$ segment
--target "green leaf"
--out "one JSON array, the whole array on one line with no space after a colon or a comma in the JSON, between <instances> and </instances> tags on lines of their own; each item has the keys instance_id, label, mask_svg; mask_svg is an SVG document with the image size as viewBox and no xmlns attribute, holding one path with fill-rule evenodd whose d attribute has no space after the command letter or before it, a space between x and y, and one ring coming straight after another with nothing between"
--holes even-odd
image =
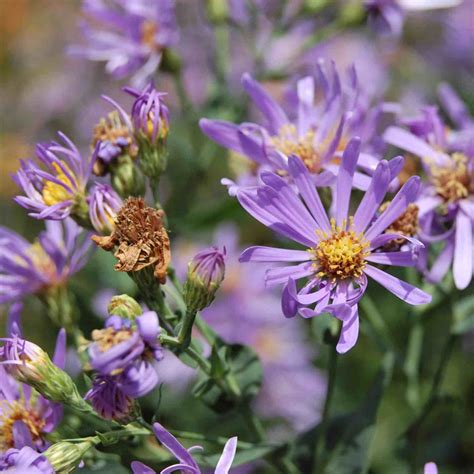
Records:
<instances>
[{"instance_id":1,"label":"green leaf","mask_svg":"<svg viewBox=\"0 0 474 474\"><path fill-rule=\"evenodd\" d=\"M204 403L215 411L221 413L232 410L239 403L248 403L258 392L260 388L263 374L260 362L255 352L249 347L236 344L213 348L213 355L211 355L212 373L212 379L201 372L197 382L193 388L193 394L201 399ZM235 400L222 390L216 382L216 380L224 380L225 377L232 377L234 378L234 382L240 391L241 395L240 400Z\"/></svg>"},{"instance_id":2,"label":"green leaf","mask_svg":"<svg viewBox=\"0 0 474 474\"><path fill-rule=\"evenodd\" d=\"M451 333L458 335L463 334L474 328L474 296L468 296L455 304L453 310L453 324L451 328Z\"/></svg>"},{"instance_id":3,"label":"green leaf","mask_svg":"<svg viewBox=\"0 0 474 474\"><path fill-rule=\"evenodd\" d=\"M361 407L347 419L346 425L330 455L329 461L324 472L327 474L362 474L367 472L369 463L370 448L375 435L376 427L375 429L377 414L383 393L390 380L394 362L394 358L392 354L388 353L385 358L383 364L365 401Z\"/></svg>"}]
</instances>

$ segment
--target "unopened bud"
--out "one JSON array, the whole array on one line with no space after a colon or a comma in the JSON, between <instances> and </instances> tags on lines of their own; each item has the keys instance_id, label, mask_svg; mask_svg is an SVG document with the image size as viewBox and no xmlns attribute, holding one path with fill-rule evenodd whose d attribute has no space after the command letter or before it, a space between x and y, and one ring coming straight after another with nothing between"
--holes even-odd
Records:
<instances>
[{"instance_id":1,"label":"unopened bud","mask_svg":"<svg viewBox=\"0 0 474 474\"><path fill-rule=\"evenodd\" d=\"M188 270L187 279L184 286L183 297L189 311L194 312L200 311L210 305L214 299L216 293L224 278L225 272L225 250L221 253L217 248L213 247L197 253L188 266Z\"/></svg>"},{"instance_id":2,"label":"unopened bud","mask_svg":"<svg viewBox=\"0 0 474 474\"><path fill-rule=\"evenodd\" d=\"M77 388L69 375L54 364L46 352L35 344L15 336L6 339L3 347L0 351L0 358L5 365L7 372L17 380L34 388L47 399L52 401L74 406L77 405L81 406L85 404L78 392Z\"/></svg>"},{"instance_id":3,"label":"unopened bud","mask_svg":"<svg viewBox=\"0 0 474 474\"><path fill-rule=\"evenodd\" d=\"M95 230L99 233L105 235L111 234L115 227L115 218L123 203L121 199L113 189L108 184L97 184L92 191L89 198L89 214L90 220Z\"/></svg>"},{"instance_id":4,"label":"unopened bud","mask_svg":"<svg viewBox=\"0 0 474 474\"><path fill-rule=\"evenodd\" d=\"M85 441L78 443L73 443L63 441L65 442L59 442L54 444L46 450L43 454L49 461L55 472L66 473L73 472L80 464L84 455L94 444L92 441Z\"/></svg>"},{"instance_id":5,"label":"unopened bud","mask_svg":"<svg viewBox=\"0 0 474 474\"><path fill-rule=\"evenodd\" d=\"M121 197L125 198L129 196L136 196L143 195L145 191L145 184L144 179L139 170L130 156L125 155L118 158L114 164L110 166L111 182L113 187Z\"/></svg>"},{"instance_id":6,"label":"unopened bud","mask_svg":"<svg viewBox=\"0 0 474 474\"><path fill-rule=\"evenodd\" d=\"M143 310L137 301L131 297L125 294L112 297L109 303L107 310L110 315L116 315L126 319L133 320L139 316L143 314Z\"/></svg>"}]
</instances>

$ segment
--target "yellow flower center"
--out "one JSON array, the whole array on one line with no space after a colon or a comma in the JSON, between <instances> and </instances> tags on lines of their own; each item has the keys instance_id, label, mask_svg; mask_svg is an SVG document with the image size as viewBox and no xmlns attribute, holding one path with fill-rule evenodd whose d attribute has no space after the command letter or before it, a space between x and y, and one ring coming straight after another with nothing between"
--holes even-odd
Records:
<instances>
[{"instance_id":1,"label":"yellow flower center","mask_svg":"<svg viewBox=\"0 0 474 474\"><path fill-rule=\"evenodd\" d=\"M50 181L45 181L42 192L44 202L49 206L51 206L67 200L71 197L69 192L61 185L57 183ZM68 186L73 187L73 184L70 179L63 171L60 166L56 163L52 163L53 168L56 172L56 178L63 183ZM73 176L73 174L68 166L64 162L63 165L67 170L70 175Z\"/></svg>"},{"instance_id":2,"label":"yellow flower center","mask_svg":"<svg viewBox=\"0 0 474 474\"><path fill-rule=\"evenodd\" d=\"M39 272L47 277L49 281L53 281L57 278L56 268L55 264L49 256L45 251L39 242L34 242L29 248L26 253L33 263L34 266Z\"/></svg>"},{"instance_id":3,"label":"yellow flower center","mask_svg":"<svg viewBox=\"0 0 474 474\"><path fill-rule=\"evenodd\" d=\"M282 125L278 135L271 137L271 144L279 151L287 156L294 154L300 157L310 172L315 173L319 172L321 168L321 155L315 148L313 143L315 135L314 131L310 130L304 135L299 138L295 125L291 124Z\"/></svg>"},{"instance_id":4,"label":"yellow flower center","mask_svg":"<svg viewBox=\"0 0 474 474\"><path fill-rule=\"evenodd\" d=\"M469 159L463 153L456 153L452 154L453 162L450 166L441 167L434 165L430 168L433 184L438 195L444 200L445 204L450 204L467 197L470 193L474 192L474 183L473 176L470 176L467 164Z\"/></svg>"},{"instance_id":5,"label":"yellow flower center","mask_svg":"<svg viewBox=\"0 0 474 474\"><path fill-rule=\"evenodd\" d=\"M322 231L317 231L320 240L316 247L310 249L314 259L314 267L318 277L324 277L332 281L350 278L359 278L362 274L366 264L365 258L370 254L369 243L365 238L363 233L356 233L352 228L352 218L351 216L349 229L347 231L347 222L344 220L341 226L336 226L335 220L331 218L331 232L327 233Z\"/></svg>"},{"instance_id":6,"label":"yellow flower center","mask_svg":"<svg viewBox=\"0 0 474 474\"><path fill-rule=\"evenodd\" d=\"M116 345L122 342L127 340L131 337L132 333L130 329L122 329L118 331L111 327L109 327L99 330L94 330L92 333L92 337L93 341L97 343L101 352L105 352Z\"/></svg>"},{"instance_id":7,"label":"yellow flower center","mask_svg":"<svg viewBox=\"0 0 474 474\"><path fill-rule=\"evenodd\" d=\"M158 25L154 21L150 20L145 20L141 25L141 43L153 50L158 50L162 48L157 44L156 39L156 35L158 31Z\"/></svg>"},{"instance_id":8,"label":"yellow flower center","mask_svg":"<svg viewBox=\"0 0 474 474\"><path fill-rule=\"evenodd\" d=\"M13 427L15 422L20 421L24 423L28 429L34 442L41 438L41 433L44 426L45 422L35 410L30 407L26 407L23 400L9 402L6 400L0 400L0 450L3 452L10 448L14 447Z\"/></svg>"},{"instance_id":9,"label":"yellow flower center","mask_svg":"<svg viewBox=\"0 0 474 474\"><path fill-rule=\"evenodd\" d=\"M418 217L419 209L417 205L413 203L410 203L405 212L386 229L383 233L390 234L395 233L410 237L414 237L418 233L419 227L419 222ZM383 247L386 249L393 250L398 248L406 242L402 237L389 242ZM390 203L392 201L387 201L380 206L380 213L384 212Z\"/></svg>"},{"instance_id":10,"label":"yellow flower center","mask_svg":"<svg viewBox=\"0 0 474 474\"><path fill-rule=\"evenodd\" d=\"M131 132L128 126L123 123L119 114L117 111L110 112L106 118L101 118L98 124L94 127L93 134L93 140L92 144L94 148L98 142L109 142L116 144L118 140L122 139L126 140L129 153L132 158L136 156L138 151L136 146L131 146L133 143Z\"/></svg>"}]
</instances>

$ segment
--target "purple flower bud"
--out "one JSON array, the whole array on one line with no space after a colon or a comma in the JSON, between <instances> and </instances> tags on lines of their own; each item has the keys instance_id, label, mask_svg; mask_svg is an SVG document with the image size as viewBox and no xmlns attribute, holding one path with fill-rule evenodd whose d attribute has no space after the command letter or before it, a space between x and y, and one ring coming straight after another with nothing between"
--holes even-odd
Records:
<instances>
[{"instance_id":1,"label":"purple flower bud","mask_svg":"<svg viewBox=\"0 0 474 474\"><path fill-rule=\"evenodd\" d=\"M194 311L202 310L211 304L220 285L224 279L225 271L225 247L223 252L219 251L215 246L197 253L188 266L188 273L186 282L184 288L184 299L189 310Z\"/></svg>"},{"instance_id":2,"label":"purple flower bud","mask_svg":"<svg viewBox=\"0 0 474 474\"><path fill-rule=\"evenodd\" d=\"M121 199L115 191L108 184L97 184L92 191L89 197L89 216L94 229L101 234L108 235L112 233L115 227L115 218L123 203Z\"/></svg>"}]
</instances>

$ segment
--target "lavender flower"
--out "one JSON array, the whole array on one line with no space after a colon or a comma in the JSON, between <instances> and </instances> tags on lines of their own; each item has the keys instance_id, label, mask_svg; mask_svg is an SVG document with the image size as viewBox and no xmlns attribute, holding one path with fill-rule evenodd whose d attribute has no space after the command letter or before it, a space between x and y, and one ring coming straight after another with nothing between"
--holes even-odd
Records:
<instances>
[{"instance_id":1,"label":"lavender flower","mask_svg":"<svg viewBox=\"0 0 474 474\"><path fill-rule=\"evenodd\" d=\"M109 317L105 324L105 328L101 330L94 330L92 334L93 343L89 347L90 365L103 376L117 376L114 380L110 379L108 381L117 384L124 394L131 397L143 396L154 388L158 382L158 377L150 361L160 361L163 357L162 349L158 341L160 329L156 312L147 311L132 321L115 315Z\"/></svg>"},{"instance_id":2,"label":"lavender flower","mask_svg":"<svg viewBox=\"0 0 474 474\"><path fill-rule=\"evenodd\" d=\"M364 295L370 277L407 303L415 305L428 303L432 297L419 289L375 267L372 263L400 266L414 266L416 257L412 251L380 251L387 242L405 236L383 233L405 210L410 202L415 201L419 188L419 177L413 177L407 181L388 206L377 218L373 219L393 178L391 168L399 168L398 160L393 164L383 160L378 165L370 184L354 216L349 216L349 204L355 169L360 149L360 139L352 139L344 151L337 181L331 220L328 218L307 169L297 157L289 156L289 172L298 190L299 195L280 177L273 173L262 173L261 178L264 184L256 189L240 190L237 196L242 206L259 221L283 235L305 246L307 250L292 250L267 247L250 247L241 254L241 261L285 262L302 262L295 265L285 266L269 270L266 275L267 285L284 284L282 307L286 317L292 317L298 312L304 317L312 317L327 311L342 321L342 332L336 349L341 353L347 352L356 343L359 329L358 302ZM296 280L308 278L307 284L299 292L296 287Z\"/></svg>"},{"instance_id":3,"label":"lavender flower","mask_svg":"<svg viewBox=\"0 0 474 474\"><path fill-rule=\"evenodd\" d=\"M225 247L222 253L216 246L202 251L195 255L188 266L188 273L186 282L184 288L183 296L188 308L195 312L203 309L209 306L214 299L216 293L224 278L225 270Z\"/></svg>"},{"instance_id":4,"label":"lavender flower","mask_svg":"<svg viewBox=\"0 0 474 474\"><path fill-rule=\"evenodd\" d=\"M374 136L375 124L382 110L381 106L372 110L368 108L358 83L355 68L349 69L348 80L342 89L340 78L333 63L327 68L322 60L316 65L316 76L307 76L297 82L294 102L292 106L293 114L287 115L280 105L264 90L262 86L247 74L243 75L242 82L244 87L266 119L266 126L250 123L244 123L237 125L219 120L200 119L201 130L210 138L219 144L252 160L258 170L272 170L284 175L288 174L288 157L294 153L300 158L311 173L315 174L314 182L321 186L332 182L338 169L337 160L349 138L357 132L363 137L364 144L369 145ZM378 160L363 152L360 157L359 166L371 173ZM362 188L368 187L369 178L358 171L355 176L355 186ZM222 182L229 185L231 194L235 194L237 187L229 179ZM322 91L323 100L316 100L316 86Z\"/></svg>"},{"instance_id":5,"label":"lavender flower","mask_svg":"<svg viewBox=\"0 0 474 474\"><path fill-rule=\"evenodd\" d=\"M138 85L142 85L151 77L160 65L163 49L172 45L177 41L177 30L175 17L174 4L173 0L83 0L83 11L85 19L81 24L85 45L70 48L71 53L85 57L92 61L106 61L106 72L119 79L133 75L132 81Z\"/></svg>"},{"instance_id":6,"label":"lavender flower","mask_svg":"<svg viewBox=\"0 0 474 474\"><path fill-rule=\"evenodd\" d=\"M181 471L190 474L201 474L201 470L191 454L192 450L203 448L197 446L187 449L170 433L158 422L153 425L154 432L158 440L175 456L179 463L168 467L160 472L165 474L177 471ZM215 474L228 474L230 468L234 458L237 446L237 436L229 439L225 445L221 456L214 471ZM131 466L134 474L149 474L156 473L152 469L140 462L134 461Z\"/></svg>"},{"instance_id":7,"label":"lavender flower","mask_svg":"<svg viewBox=\"0 0 474 474\"><path fill-rule=\"evenodd\" d=\"M427 276L430 281L435 282L440 281L452 265L455 286L459 289L466 289L472 278L473 270L474 240L473 236L474 216L474 155L458 152L451 153L452 149L456 150L458 142L449 142L444 125L434 108L425 108L424 119L407 122L415 134L398 127L391 127L384 133L384 139L389 143L420 157L427 178L423 185L421 194L417 202L421 227L428 241L444 241L444 246Z\"/></svg>"},{"instance_id":8,"label":"lavender flower","mask_svg":"<svg viewBox=\"0 0 474 474\"><path fill-rule=\"evenodd\" d=\"M0 227L0 273L1 277L0 294L0 303L6 303L16 301L30 294L43 294L51 289L63 284L75 273L83 267L90 255L91 241L76 223L68 219L62 222L46 221L46 230L41 233L35 243L31 244L18 234L8 229Z\"/></svg>"},{"instance_id":9,"label":"lavender flower","mask_svg":"<svg viewBox=\"0 0 474 474\"><path fill-rule=\"evenodd\" d=\"M0 456L0 472L16 473L21 474L54 474L54 470L46 457L26 445L20 449L9 449Z\"/></svg>"},{"instance_id":10,"label":"lavender flower","mask_svg":"<svg viewBox=\"0 0 474 474\"><path fill-rule=\"evenodd\" d=\"M35 392L27 385L17 382L0 364L0 451L5 451L11 448L21 449L27 446L37 451L44 451L49 445L45 438L45 434L52 432L62 419L62 406L48 400ZM65 364L66 344L66 336L65 331L61 330L58 335L53 361L56 366L63 369ZM19 326L19 314L22 305L9 314L9 332L12 337L21 337ZM25 342L26 351L30 343ZM28 352L32 354L38 350ZM6 353L2 357L9 357ZM0 352L5 352L4 348Z\"/></svg>"},{"instance_id":11,"label":"lavender flower","mask_svg":"<svg viewBox=\"0 0 474 474\"><path fill-rule=\"evenodd\" d=\"M71 214L78 214L82 216L84 212L86 184L91 174L93 165L96 157L95 151L89 159L84 159L75 145L63 134L58 132L65 145L55 142L47 144L38 144L36 148L36 155L38 164L31 160L21 162L21 168L14 176L14 180L23 191L26 196L16 196L15 201L23 207L31 211L29 215L38 219L63 220Z\"/></svg>"},{"instance_id":12,"label":"lavender flower","mask_svg":"<svg viewBox=\"0 0 474 474\"><path fill-rule=\"evenodd\" d=\"M108 235L112 233L115 227L115 223L114 221L117 213L123 205L122 199L118 195L108 184L97 184L89 195L89 218L95 230L102 235Z\"/></svg>"}]
</instances>

